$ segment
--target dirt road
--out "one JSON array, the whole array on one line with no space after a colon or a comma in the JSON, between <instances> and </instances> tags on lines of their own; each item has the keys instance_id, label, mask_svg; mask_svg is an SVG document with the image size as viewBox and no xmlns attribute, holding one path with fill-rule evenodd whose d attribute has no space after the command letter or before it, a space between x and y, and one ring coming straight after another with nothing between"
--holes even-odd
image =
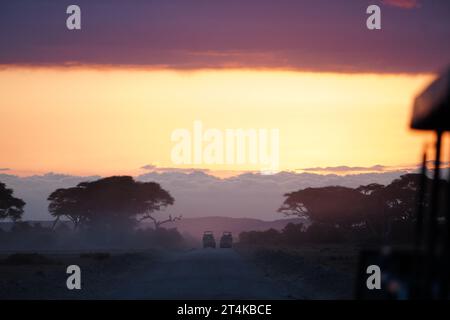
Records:
<instances>
[{"instance_id":1,"label":"dirt road","mask_svg":"<svg viewBox=\"0 0 450 320\"><path fill-rule=\"evenodd\" d=\"M285 290L265 277L257 267L248 263L232 249L198 249L189 251L174 253L167 256L146 271L141 268L136 274L130 276L132 281L119 283L117 289L110 293L109 298L148 299L283 299L287 297Z\"/></svg>"},{"instance_id":2,"label":"dirt road","mask_svg":"<svg viewBox=\"0 0 450 320\"><path fill-rule=\"evenodd\" d=\"M9 265L0 262L0 299L284 299L288 295L282 287L265 277L260 268L248 262L232 249L194 249L190 250L159 254L149 252L131 253L116 253L106 260L83 259L77 254L61 253L47 256L56 262L52 264ZM81 271L81 290L68 290L66 286L66 267L72 264L80 265Z\"/></svg>"}]
</instances>

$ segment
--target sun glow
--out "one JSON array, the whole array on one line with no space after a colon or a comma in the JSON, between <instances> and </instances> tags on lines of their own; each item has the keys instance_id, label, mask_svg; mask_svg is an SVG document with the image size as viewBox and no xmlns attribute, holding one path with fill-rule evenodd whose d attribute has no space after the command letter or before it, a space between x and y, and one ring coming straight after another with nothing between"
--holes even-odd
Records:
<instances>
[{"instance_id":1,"label":"sun glow","mask_svg":"<svg viewBox=\"0 0 450 320\"><path fill-rule=\"evenodd\" d=\"M39 68L9 67L0 71L1 98L0 102L1 156L0 167L11 168L11 172L43 172L52 171L76 174L135 174L145 163L166 167L176 166L171 162L171 133L178 128L190 128L195 121L202 121L205 127L222 130L256 128L279 129L280 140L279 165L281 170L293 170L297 168L342 165L354 166L391 165L414 163L420 158L423 136L408 130L411 103L414 96L432 79L432 75L393 75L314 73L272 70L210 70L186 71L122 68ZM208 168L214 170L258 170L251 163L229 165L225 164L210 165L194 164L185 167Z\"/></svg>"}]
</instances>

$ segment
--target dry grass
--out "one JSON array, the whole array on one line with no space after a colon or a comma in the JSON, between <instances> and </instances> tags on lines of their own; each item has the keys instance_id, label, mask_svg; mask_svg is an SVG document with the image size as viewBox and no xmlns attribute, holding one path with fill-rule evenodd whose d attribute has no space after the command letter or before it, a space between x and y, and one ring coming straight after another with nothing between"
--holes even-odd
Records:
<instances>
[{"instance_id":1,"label":"dry grass","mask_svg":"<svg viewBox=\"0 0 450 320\"><path fill-rule=\"evenodd\" d=\"M358 262L359 248L347 245L305 245L298 247L262 246L238 246L237 249L241 254L264 270L265 274L276 281L281 281L290 287L292 297L302 299L348 299L353 297L354 285Z\"/></svg>"}]
</instances>

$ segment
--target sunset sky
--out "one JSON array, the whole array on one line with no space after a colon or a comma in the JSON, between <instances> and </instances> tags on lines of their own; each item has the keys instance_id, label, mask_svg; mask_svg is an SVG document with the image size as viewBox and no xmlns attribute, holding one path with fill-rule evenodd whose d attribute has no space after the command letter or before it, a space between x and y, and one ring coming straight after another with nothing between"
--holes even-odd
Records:
<instances>
[{"instance_id":1,"label":"sunset sky","mask_svg":"<svg viewBox=\"0 0 450 320\"><path fill-rule=\"evenodd\" d=\"M424 141L430 141L430 135L408 130L413 98L449 63L450 51L450 4L446 1L378 1L383 13L383 30L370 32L365 26L365 1L343 1L339 4L329 1L186 1L95 1L78 1L82 11L82 31L65 30L65 9L70 2L30 1L2 3L0 18L0 171L22 175L53 171L81 175L139 174L145 165L174 168L170 156L172 147L171 133L178 128L192 129L194 120L202 121L205 128L226 129L273 128L280 130L280 170L291 170L315 167L349 166L370 167L375 165L406 166L418 163ZM187 165L181 168L195 167L221 171L259 170L256 165Z\"/></svg>"}]
</instances>

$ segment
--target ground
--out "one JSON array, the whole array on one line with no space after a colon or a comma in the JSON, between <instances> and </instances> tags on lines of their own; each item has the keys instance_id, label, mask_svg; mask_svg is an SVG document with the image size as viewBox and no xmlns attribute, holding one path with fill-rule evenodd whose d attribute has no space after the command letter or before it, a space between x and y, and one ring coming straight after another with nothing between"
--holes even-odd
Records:
<instances>
[{"instance_id":1,"label":"ground","mask_svg":"<svg viewBox=\"0 0 450 320\"><path fill-rule=\"evenodd\" d=\"M295 299L350 299L354 298L356 278L360 248L349 245L304 245L296 248L290 247L262 246L264 247L252 246L244 246L237 249L240 254L263 270L265 276L282 285L289 293L289 297Z\"/></svg>"},{"instance_id":2,"label":"ground","mask_svg":"<svg viewBox=\"0 0 450 320\"><path fill-rule=\"evenodd\" d=\"M333 262L333 267L326 267L325 260L334 261L329 259L330 253L323 253L324 261L314 261L312 252L321 253L313 250L296 252L281 250L238 248L240 249L196 249L165 252L154 251L136 252L115 252L110 255L98 255L80 257L80 253L47 253L42 261L14 264L6 261L7 254L0 255L0 299L230 299L326 299L351 297L352 287L350 270L336 268L340 263ZM71 264L80 265L82 272L82 290L69 291L65 285L67 276L66 267Z\"/></svg>"}]
</instances>

